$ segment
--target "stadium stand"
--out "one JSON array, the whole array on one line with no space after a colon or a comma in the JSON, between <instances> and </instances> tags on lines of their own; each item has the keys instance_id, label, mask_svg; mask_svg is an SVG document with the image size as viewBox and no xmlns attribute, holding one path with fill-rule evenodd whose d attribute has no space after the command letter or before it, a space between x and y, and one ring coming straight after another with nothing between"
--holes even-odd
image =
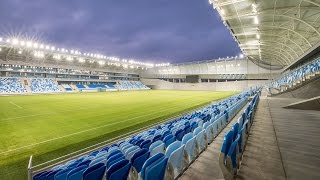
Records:
<instances>
[{"instance_id":1,"label":"stadium stand","mask_svg":"<svg viewBox=\"0 0 320 180\"><path fill-rule=\"evenodd\" d=\"M147 180L160 179L177 179L183 172L206 148L220 132L230 121L244 105L246 105L250 96L255 95L253 99L246 109L244 119L247 121L239 121L240 133L248 130L247 126L248 122L252 116L253 110L257 103L259 88L252 89L254 90L247 91L216 103L211 104L194 112L187 114L141 133L134 135L134 136L102 148L59 165L52 168L38 173L33 176L33 180L46 179L53 177L56 179L62 179L66 177L77 177L77 179L86 179L93 177L100 179L105 176L108 179L142 179ZM244 146L245 140L244 135L240 134L242 138L240 143Z\"/></svg>"},{"instance_id":2,"label":"stadium stand","mask_svg":"<svg viewBox=\"0 0 320 180\"><path fill-rule=\"evenodd\" d=\"M116 85L119 90L135 90L150 89L141 82L139 81L121 81Z\"/></svg>"},{"instance_id":3,"label":"stadium stand","mask_svg":"<svg viewBox=\"0 0 320 180\"><path fill-rule=\"evenodd\" d=\"M56 92L61 92L61 91L56 83L53 79L39 78L35 79L31 79L31 91L34 93L39 93Z\"/></svg>"},{"instance_id":4,"label":"stadium stand","mask_svg":"<svg viewBox=\"0 0 320 180\"><path fill-rule=\"evenodd\" d=\"M270 94L277 94L294 88L305 81L311 78L317 78L320 73L320 57L300 67L288 72L284 74L280 77L273 81L269 84L268 89ZM276 90L278 91L273 91Z\"/></svg>"},{"instance_id":5,"label":"stadium stand","mask_svg":"<svg viewBox=\"0 0 320 180\"><path fill-rule=\"evenodd\" d=\"M17 93L25 93L26 91L25 87L22 85L20 79L16 78L0 78L0 93L6 94Z\"/></svg>"},{"instance_id":6,"label":"stadium stand","mask_svg":"<svg viewBox=\"0 0 320 180\"><path fill-rule=\"evenodd\" d=\"M219 159L219 163L225 179L234 179L238 173L239 168L240 170L241 161L243 157L243 153L245 149L249 132L253 122L253 119L257 105L259 101L259 94L256 94L253 99L248 105L236 123L232 125L232 129L231 129L225 134L223 143Z\"/></svg>"}]
</instances>

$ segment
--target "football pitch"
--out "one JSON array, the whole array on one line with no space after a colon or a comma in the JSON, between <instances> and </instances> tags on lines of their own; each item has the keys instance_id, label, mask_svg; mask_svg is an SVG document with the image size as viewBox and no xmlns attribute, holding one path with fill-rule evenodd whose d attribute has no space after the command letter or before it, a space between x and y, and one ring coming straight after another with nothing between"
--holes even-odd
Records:
<instances>
[{"instance_id":1,"label":"football pitch","mask_svg":"<svg viewBox=\"0 0 320 180\"><path fill-rule=\"evenodd\" d=\"M26 171L28 159L31 154L34 158L33 163L35 165L61 156L89 146L142 128L156 123L206 104L210 102L226 98L237 92L195 91L176 91L151 90L145 91L108 92L102 93L81 93L49 95L19 96L0 96L0 179L27 179Z\"/></svg>"}]
</instances>

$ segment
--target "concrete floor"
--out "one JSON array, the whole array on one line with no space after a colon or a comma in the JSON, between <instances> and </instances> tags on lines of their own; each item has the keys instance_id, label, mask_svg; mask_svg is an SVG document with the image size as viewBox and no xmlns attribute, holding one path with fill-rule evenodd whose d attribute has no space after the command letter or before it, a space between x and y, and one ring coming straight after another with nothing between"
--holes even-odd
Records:
<instances>
[{"instance_id":1,"label":"concrete floor","mask_svg":"<svg viewBox=\"0 0 320 180\"><path fill-rule=\"evenodd\" d=\"M236 179L258 180L263 179L282 180L286 179L293 180L309 180L320 179L320 111L288 109L281 108L289 104L301 100L292 98L270 98L262 97L260 101L254 118L254 122L252 126L239 173ZM233 123L231 122L208 147L206 151L201 154L198 158L185 172L180 179L224 179L218 163L218 159L224 134L229 129ZM237 119L237 116L233 121L234 123Z\"/></svg>"},{"instance_id":2,"label":"concrete floor","mask_svg":"<svg viewBox=\"0 0 320 180\"><path fill-rule=\"evenodd\" d=\"M223 140L224 136L227 131L231 129L232 125L235 123L242 113L244 109L244 107L232 120L220 133L214 140L207 148L189 167L183 174L180 178L180 179L185 180L197 180L218 179L224 179L222 172L219 165L219 157Z\"/></svg>"}]
</instances>

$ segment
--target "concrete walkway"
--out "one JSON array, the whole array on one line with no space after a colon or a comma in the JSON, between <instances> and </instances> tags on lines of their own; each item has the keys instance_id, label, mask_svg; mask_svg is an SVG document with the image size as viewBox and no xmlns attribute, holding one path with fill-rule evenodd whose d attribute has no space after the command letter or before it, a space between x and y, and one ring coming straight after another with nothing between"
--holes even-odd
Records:
<instances>
[{"instance_id":1,"label":"concrete walkway","mask_svg":"<svg viewBox=\"0 0 320 180\"><path fill-rule=\"evenodd\" d=\"M291 103L299 101L301 99L287 98L274 98L261 99L258 108L250 134L244 156L238 179L272 179L305 180L311 180L320 179L320 111L306 110L287 109L283 107Z\"/></svg>"},{"instance_id":2,"label":"concrete walkway","mask_svg":"<svg viewBox=\"0 0 320 180\"><path fill-rule=\"evenodd\" d=\"M225 133L226 132L231 129L232 126L237 120L242 113L244 109L244 108L239 111L239 112L232 120L220 133L214 140L207 148L189 167L183 174L180 178L182 180L206 180L211 179L209 180L220 179L224 179L222 172L219 165L219 157L223 140Z\"/></svg>"}]
</instances>

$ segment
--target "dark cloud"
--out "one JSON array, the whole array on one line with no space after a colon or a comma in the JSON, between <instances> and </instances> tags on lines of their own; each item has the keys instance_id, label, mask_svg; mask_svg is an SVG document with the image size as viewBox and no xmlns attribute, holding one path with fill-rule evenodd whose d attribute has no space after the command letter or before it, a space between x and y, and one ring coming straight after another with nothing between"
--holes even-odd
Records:
<instances>
[{"instance_id":1,"label":"dark cloud","mask_svg":"<svg viewBox=\"0 0 320 180\"><path fill-rule=\"evenodd\" d=\"M180 62L238 55L240 51L237 45L232 38L228 31L223 25L218 14L212 9L207 0L136 0L134 1L126 0L27 0L2 0L0 8L0 34L9 35L32 36L60 47L71 48L77 48L80 50L101 53L126 58L133 58L149 60L168 60L172 62Z\"/></svg>"}]
</instances>

